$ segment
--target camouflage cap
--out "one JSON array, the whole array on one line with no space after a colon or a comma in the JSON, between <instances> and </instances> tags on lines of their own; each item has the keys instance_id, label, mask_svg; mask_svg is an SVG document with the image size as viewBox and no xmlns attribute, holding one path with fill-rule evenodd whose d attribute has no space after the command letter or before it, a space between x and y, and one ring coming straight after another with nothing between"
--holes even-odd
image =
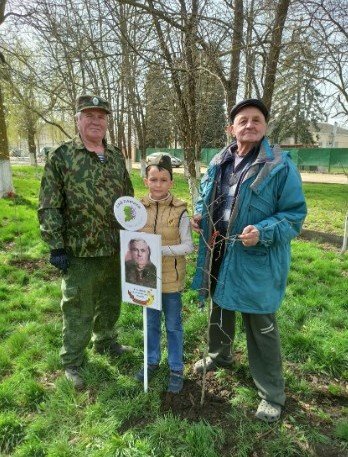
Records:
<instances>
[{"instance_id":1,"label":"camouflage cap","mask_svg":"<svg viewBox=\"0 0 348 457\"><path fill-rule=\"evenodd\" d=\"M148 169L150 166L154 165L167 170L172 178L173 174L172 173L172 165L170 156L166 154L161 154L153 158L151 158L151 162L149 164L146 168Z\"/></svg>"},{"instance_id":2,"label":"camouflage cap","mask_svg":"<svg viewBox=\"0 0 348 457\"><path fill-rule=\"evenodd\" d=\"M108 101L98 96L94 95L82 95L76 98L76 113L80 112L86 109L89 109L94 108L103 110L108 114L110 114L110 105Z\"/></svg>"}]
</instances>

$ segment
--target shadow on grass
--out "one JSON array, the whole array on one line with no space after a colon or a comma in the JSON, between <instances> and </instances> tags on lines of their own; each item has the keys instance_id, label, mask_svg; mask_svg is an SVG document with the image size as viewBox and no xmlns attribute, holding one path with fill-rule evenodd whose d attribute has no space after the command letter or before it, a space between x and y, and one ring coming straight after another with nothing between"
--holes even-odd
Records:
<instances>
[{"instance_id":1,"label":"shadow on grass","mask_svg":"<svg viewBox=\"0 0 348 457\"><path fill-rule=\"evenodd\" d=\"M300 239L301 238L308 241L315 241L321 244L325 243L329 244L338 248L341 248L342 246L343 241L343 237L338 235L328 233L314 230L304 229L303 229L300 235Z\"/></svg>"},{"instance_id":2,"label":"shadow on grass","mask_svg":"<svg viewBox=\"0 0 348 457\"><path fill-rule=\"evenodd\" d=\"M23 257L21 258L14 258L9 261L9 265L24 270L30 274L34 274L44 280L49 281L57 280L61 277L61 273L57 269L53 267L48 264L47 259L31 259Z\"/></svg>"},{"instance_id":3,"label":"shadow on grass","mask_svg":"<svg viewBox=\"0 0 348 457\"><path fill-rule=\"evenodd\" d=\"M10 206L25 206L28 208L36 211L38 209L38 205L36 202L34 203L30 200L21 196L22 195L16 195L15 197L11 198L11 201Z\"/></svg>"}]
</instances>

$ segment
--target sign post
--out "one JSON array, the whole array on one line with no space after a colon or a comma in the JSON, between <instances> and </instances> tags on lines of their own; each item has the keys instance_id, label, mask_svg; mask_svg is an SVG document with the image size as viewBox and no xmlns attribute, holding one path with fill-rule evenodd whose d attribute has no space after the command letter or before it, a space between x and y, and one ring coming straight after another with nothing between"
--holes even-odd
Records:
<instances>
[{"instance_id":1,"label":"sign post","mask_svg":"<svg viewBox=\"0 0 348 457\"><path fill-rule=\"evenodd\" d=\"M148 372L147 365L148 353L147 332L147 308L143 307L143 325L144 345L144 392L147 393L148 391Z\"/></svg>"},{"instance_id":2,"label":"sign post","mask_svg":"<svg viewBox=\"0 0 348 457\"><path fill-rule=\"evenodd\" d=\"M121 197L114 203L114 211L116 219L126 230L120 230L120 249L121 273L122 301L143 306L144 366L144 392L148 392L148 371L147 367L148 351L147 310L149 308L155 309L160 311L162 307L162 285L161 280L162 274L161 235L151 234L139 231L145 225L147 218L146 210L141 202L132 197Z\"/></svg>"}]
</instances>

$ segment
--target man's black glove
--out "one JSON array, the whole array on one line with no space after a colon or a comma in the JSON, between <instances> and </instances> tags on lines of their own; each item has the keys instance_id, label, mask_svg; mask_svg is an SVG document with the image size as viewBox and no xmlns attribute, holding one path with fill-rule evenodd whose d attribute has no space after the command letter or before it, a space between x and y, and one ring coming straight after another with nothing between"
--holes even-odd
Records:
<instances>
[{"instance_id":1,"label":"man's black glove","mask_svg":"<svg viewBox=\"0 0 348 457\"><path fill-rule=\"evenodd\" d=\"M65 250L65 249L60 248L62 249L55 249L51 250L49 262L54 266L60 270L65 274L66 274L70 263L69 260L68 256Z\"/></svg>"}]
</instances>

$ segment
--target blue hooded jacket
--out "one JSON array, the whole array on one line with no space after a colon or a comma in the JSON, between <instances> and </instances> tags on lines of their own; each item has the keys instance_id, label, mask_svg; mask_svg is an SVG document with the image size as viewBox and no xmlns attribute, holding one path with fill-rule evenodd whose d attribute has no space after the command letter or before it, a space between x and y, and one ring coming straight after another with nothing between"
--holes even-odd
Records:
<instances>
[{"instance_id":1,"label":"blue hooded jacket","mask_svg":"<svg viewBox=\"0 0 348 457\"><path fill-rule=\"evenodd\" d=\"M288 153L282 152L277 147L271 148L265 137L261 143L258 155L244 176L229 220L224 253L217 280L213 301L222 308L256 314L274 313L279 307L284 296L290 263L290 241L299 234L307 212L300 176ZM199 291L202 301L206 298L210 289L211 250L207 247L211 242L214 229L212 216L217 184L221 176L221 162L227 150L236 144L233 143L213 158L201 182L200 199L196 205L196 212L202 215L201 226L202 232L200 238L196 272L192 286ZM259 242L254 247L244 247L237 237L247 225L254 225L259 231Z\"/></svg>"}]
</instances>

